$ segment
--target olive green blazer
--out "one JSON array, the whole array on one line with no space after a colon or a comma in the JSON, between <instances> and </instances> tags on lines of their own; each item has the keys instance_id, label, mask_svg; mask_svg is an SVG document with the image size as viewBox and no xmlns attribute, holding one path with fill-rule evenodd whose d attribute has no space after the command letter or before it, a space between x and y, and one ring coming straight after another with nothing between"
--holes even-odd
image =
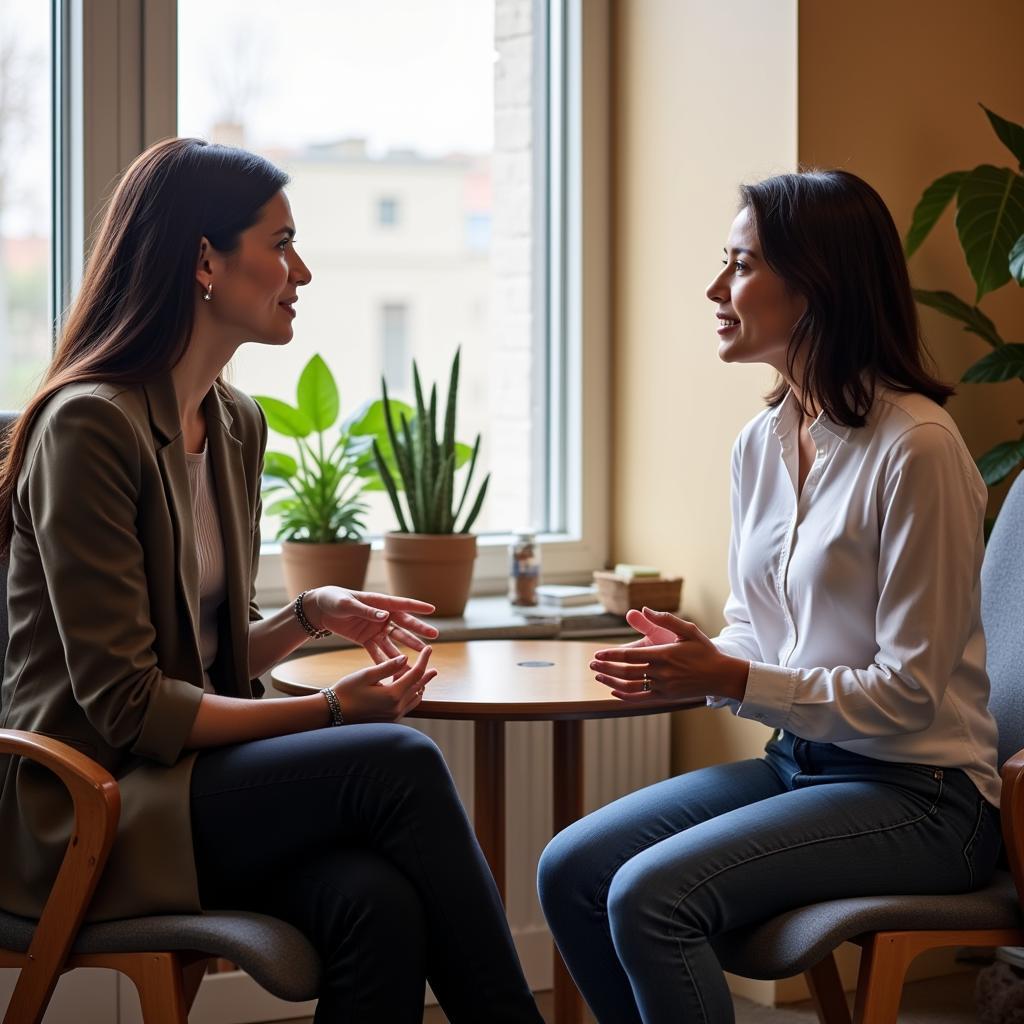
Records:
<instances>
[{"instance_id":1,"label":"olive green blazer","mask_svg":"<svg viewBox=\"0 0 1024 1024\"><path fill-rule=\"evenodd\" d=\"M115 845L88 915L91 920L200 909L190 825L190 777L195 754L183 750L204 690L197 634L199 600L198 567L183 438L172 381L168 376L141 387L76 384L60 390L36 417L16 491L8 590L10 634L0 698L0 726L43 733L72 745L103 765L119 782L123 806ZM253 591L259 552L260 480L267 425L257 405L239 391L218 381L203 402L224 546L227 596L220 615L218 657L209 675L220 694L259 697L263 687L248 678L248 628L259 615ZM21 758L0 757L0 908L37 918L55 877L72 825L71 802L56 776Z\"/></svg>"}]
</instances>

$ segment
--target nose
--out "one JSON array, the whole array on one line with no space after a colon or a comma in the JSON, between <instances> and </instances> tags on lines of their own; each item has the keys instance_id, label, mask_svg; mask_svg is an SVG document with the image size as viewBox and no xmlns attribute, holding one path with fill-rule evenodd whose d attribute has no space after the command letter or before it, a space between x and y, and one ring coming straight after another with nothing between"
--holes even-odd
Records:
<instances>
[{"instance_id":1,"label":"nose","mask_svg":"<svg viewBox=\"0 0 1024 1024\"><path fill-rule=\"evenodd\" d=\"M292 261L290 276L297 286L304 286L310 283L312 279L311 272L305 263L293 248L291 249Z\"/></svg>"},{"instance_id":2,"label":"nose","mask_svg":"<svg viewBox=\"0 0 1024 1024\"><path fill-rule=\"evenodd\" d=\"M708 284L705 294L707 298L713 302L720 304L727 300L728 294L728 289L724 280L725 268Z\"/></svg>"}]
</instances>

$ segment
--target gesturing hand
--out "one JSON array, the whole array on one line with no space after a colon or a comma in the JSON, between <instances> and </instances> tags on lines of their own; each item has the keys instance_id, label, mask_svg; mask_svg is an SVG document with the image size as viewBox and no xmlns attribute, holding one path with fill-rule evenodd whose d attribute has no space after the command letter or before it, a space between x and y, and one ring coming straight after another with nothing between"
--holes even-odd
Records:
<instances>
[{"instance_id":1,"label":"gesturing hand","mask_svg":"<svg viewBox=\"0 0 1024 1024\"><path fill-rule=\"evenodd\" d=\"M341 587L329 586L316 589L310 596L315 597L316 609L314 622L364 647L375 663L379 664L400 655L399 642L416 652L425 649L424 638L433 639L438 635L437 629L418 618L413 613L429 615L434 611L434 605L413 599L370 592L351 591Z\"/></svg>"},{"instance_id":2,"label":"gesturing hand","mask_svg":"<svg viewBox=\"0 0 1024 1024\"><path fill-rule=\"evenodd\" d=\"M427 668L432 648L424 645L413 665L409 667L407 657L401 655L346 675L333 686L346 721L351 723L379 721L395 721L416 707L422 699L425 686L438 674L435 669Z\"/></svg>"},{"instance_id":3,"label":"gesturing hand","mask_svg":"<svg viewBox=\"0 0 1024 1024\"><path fill-rule=\"evenodd\" d=\"M697 626L672 614L644 608L642 612L632 609L627 615L627 622L643 636L626 646L597 651L590 665L597 681L609 686L616 697L626 701L663 701L667 699L683 699L715 695L741 697L749 664L721 653Z\"/></svg>"}]
</instances>

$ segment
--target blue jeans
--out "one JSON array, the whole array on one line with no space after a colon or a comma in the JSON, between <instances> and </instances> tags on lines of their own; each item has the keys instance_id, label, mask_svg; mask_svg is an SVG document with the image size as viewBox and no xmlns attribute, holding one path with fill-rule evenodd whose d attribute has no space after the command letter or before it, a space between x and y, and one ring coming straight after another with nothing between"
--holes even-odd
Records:
<instances>
[{"instance_id":1,"label":"blue jeans","mask_svg":"<svg viewBox=\"0 0 1024 1024\"><path fill-rule=\"evenodd\" d=\"M734 1019L730 994L712 944L717 935L813 902L860 895L960 893L986 884L993 872L1000 846L998 814L961 770L887 763L785 734L768 742L764 758L713 766L670 779L618 800L570 826L554 838L543 853L539 868L539 896L555 940L578 987L601 1024L727 1024Z\"/></svg>"},{"instance_id":2,"label":"blue jeans","mask_svg":"<svg viewBox=\"0 0 1024 1024\"><path fill-rule=\"evenodd\" d=\"M312 731L203 751L197 759L190 786L193 838L202 906L257 911L291 922L308 936L323 958L322 986L315 1017L316 1024L411 1024L422 1020L426 978L452 1024L544 1024L519 965L502 903L440 751L428 737L403 725L363 724Z\"/></svg>"}]
</instances>

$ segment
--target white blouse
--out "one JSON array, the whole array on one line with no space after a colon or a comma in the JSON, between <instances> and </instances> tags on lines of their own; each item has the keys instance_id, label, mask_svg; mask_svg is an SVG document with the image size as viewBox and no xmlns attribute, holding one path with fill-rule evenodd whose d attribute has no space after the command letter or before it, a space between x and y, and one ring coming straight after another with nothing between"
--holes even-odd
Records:
<instances>
[{"instance_id":1,"label":"white blouse","mask_svg":"<svg viewBox=\"0 0 1024 1024\"><path fill-rule=\"evenodd\" d=\"M822 413L809 428L817 453L798 498L798 407L791 392L777 409L766 409L745 427L734 446L732 466L732 538L729 565L731 593L725 608L726 626L714 642L723 653L751 661L743 703L713 699L708 702L812 741L826 742L875 759L963 769L989 801L998 805L997 729L987 706L989 691L980 608L980 577L987 490L951 418L939 405L920 395L880 390L864 428L840 427Z\"/></svg>"}]
</instances>

